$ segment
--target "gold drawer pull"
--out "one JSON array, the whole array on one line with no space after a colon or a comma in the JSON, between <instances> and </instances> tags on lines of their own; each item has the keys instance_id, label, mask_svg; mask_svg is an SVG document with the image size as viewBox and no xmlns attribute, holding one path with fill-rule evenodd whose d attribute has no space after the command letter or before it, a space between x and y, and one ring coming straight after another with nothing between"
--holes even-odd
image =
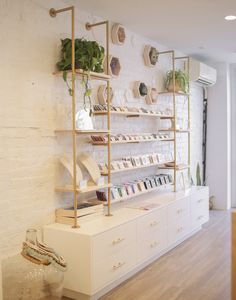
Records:
<instances>
[{"instance_id":1,"label":"gold drawer pull","mask_svg":"<svg viewBox=\"0 0 236 300\"><path fill-rule=\"evenodd\" d=\"M113 266L113 270L116 270L120 268L125 265L125 262L119 262L118 264Z\"/></svg>"},{"instance_id":2,"label":"gold drawer pull","mask_svg":"<svg viewBox=\"0 0 236 300\"><path fill-rule=\"evenodd\" d=\"M178 211L177 209L177 214L181 214L183 211L183 209L179 209Z\"/></svg>"},{"instance_id":3,"label":"gold drawer pull","mask_svg":"<svg viewBox=\"0 0 236 300\"><path fill-rule=\"evenodd\" d=\"M152 221L150 224L151 227L155 226L159 224L160 223L156 221Z\"/></svg>"},{"instance_id":4,"label":"gold drawer pull","mask_svg":"<svg viewBox=\"0 0 236 300\"><path fill-rule=\"evenodd\" d=\"M119 238L115 240L113 240L112 244L115 245L123 241L124 240L126 239L124 238Z\"/></svg>"},{"instance_id":5,"label":"gold drawer pull","mask_svg":"<svg viewBox=\"0 0 236 300\"><path fill-rule=\"evenodd\" d=\"M205 200L204 199L200 199L196 202L200 204L201 203Z\"/></svg>"},{"instance_id":6,"label":"gold drawer pull","mask_svg":"<svg viewBox=\"0 0 236 300\"><path fill-rule=\"evenodd\" d=\"M154 242L150 244L150 247L153 248L159 245L161 243L159 242L154 241Z\"/></svg>"},{"instance_id":7,"label":"gold drawer pull","mask_svg":"<svg viewBox=\"0 0 236 300\"><path fill-rule=\"evenodd\" d=\"M179 227L177 230L178 233L182 232L184 228L183 227Z\"/></svg>"}]
</instances>

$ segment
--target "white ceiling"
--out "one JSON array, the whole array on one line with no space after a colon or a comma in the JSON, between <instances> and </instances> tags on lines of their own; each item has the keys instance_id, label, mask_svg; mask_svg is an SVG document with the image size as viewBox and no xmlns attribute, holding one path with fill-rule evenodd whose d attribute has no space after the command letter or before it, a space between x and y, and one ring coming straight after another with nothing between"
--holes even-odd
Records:
<instances>
[{"instance_id":1,"label":"white ceiling","mask_svg":"<svg viewBox=\"0 0 236 300\"><path fill-rule=\"evenodd\" d=\"M132 31L154 39L159 43L175 49L177 49L202 60L225 61L236 63L236 21L224 21L225 15L236 15L236 0L118 0L74 0L75 5L82 10L87 11L93 14L122 24Z\"/></svg>"}]
</instances>

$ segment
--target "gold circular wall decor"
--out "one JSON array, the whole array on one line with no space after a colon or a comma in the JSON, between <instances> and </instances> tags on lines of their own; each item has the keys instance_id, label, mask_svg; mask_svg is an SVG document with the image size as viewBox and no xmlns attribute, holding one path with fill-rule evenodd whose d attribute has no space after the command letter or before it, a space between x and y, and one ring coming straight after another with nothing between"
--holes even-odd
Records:
<instances>
[{"instance_id":1,"label":"gold circular wall decor","mask_svg":"<svg viewBox=\"0 0 236 300\"><path fill-rule=\"evenodd\" d=\"M156 64L157 63L159 54L158 55L158 50L154 47L150 45L146 45L144 48L143 56L145 65L149 67L154 67Z\"/></svg>"},{"instance_id":2,"label":"gold circular wall decor","mask_svg":"<svg viewBox=\"0 0 236 300\"><path fill-rule=\"evenodd\" d=\"M104 105L108 104L107 103L107 86L105 85L100 85L98 89L97 97L98 99L99 104ZM112 102L113 94L113 90L111 86L110 88L110 105Z\"/></svg>"},{"instance_id":3,"label":"gold circular wall decor","mask_svg":"<svg viewBox=\"0 0 236 300\"><path fill-rule=\"evenodd\" d=\"M123 45L125 42L126 36L125 29L121 24L117 23L116 23L112 26L111 35L112 43L115 44L119 45Z\"/></svg>"}]
</instances>

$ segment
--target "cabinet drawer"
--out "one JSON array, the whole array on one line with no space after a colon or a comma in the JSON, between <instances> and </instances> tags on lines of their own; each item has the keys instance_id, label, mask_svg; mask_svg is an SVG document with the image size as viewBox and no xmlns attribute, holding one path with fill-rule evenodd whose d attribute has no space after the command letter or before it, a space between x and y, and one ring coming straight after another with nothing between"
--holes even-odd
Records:
<instances>
[{"instance_id":1,"label":"cabinet drawer","mask_svg":"<svg viewBox=\"0 0 236 300\"><path fill-rule=\"evenodd\" d=\"M203 211L198 211L193 213L191 217L192 228L193 230L199 227L205 223L208 222L209 218L209 211L207 210L201 210Z\"/></svg>"},{"instance_id":2,"label":"cabinet drawer","mask_svg":"<svg viewBox=\"0 0 236 300\"><path fill-rule=\"evenodd\" d=\"M128 247L123 250L115 255L108 257L102 261L94 265L94 285L93 289L95 290L99 289L113 281L117 279L133 268L136 263L136 256L135 247Z\"/></svg>"},{"instance_id":3,"label":"cabinet drawer","mask_svg":"<svg viewBox=\"0 0 236 300\"><path fill-rule=\"evenodd\" d=\"M130 245L135 245L136 241L136 222L130 222L130 223L123 225L108 231L97 236L93 239L93 255L94 263L96 263L101 260L118 252L126 247Z\"/></svg>"},{"instance_id":4,"label":"cabinet drawer","mask_svg":"<svg viewBox=\"0 0 236 300\"><path fill-rule=\"evenodd\" d=\"M168 244L170 245L174 243L189 233L191 229L190 218L189 214L188 216L169 224L168 231Z\"/></svg>"},{"instance_id":5,"label":"cabinet drawer","mask_svg":"<svg viewBox=\"0 0 236 300\"><path fill-rule=\"evenodd\" d=\"M176 203L172 204L168 207L168 223L171 223L188 215L189 215L190 211L189 205L189 197L186 197L186 198L176 201Z\"/></svg>"},{"instance_id":6,"label":"cabinet drawer","mask_svg":"<svg viewBox=\"0 0 236 300\"><path fill-rule=\"evenodd\" d=\"M209 210L209 195L208 191L203 191L205 192L202 192L191 195L191 210L192 212L196 211Z\"/></svg>"},{"instance_id":7,"label":"cabinet drawer","mask_svg":"<svg viewBox=\"0 0 236 300\"><path fill-rule=\"evenodd\" d=\"M163 228L157 229L156 231L151 234L149 234L147 238L141 241L140 239L138 246L138 250L137 257L139 262L144 261L156 255L161 251L167 247L167 228L165 227Z\"/></svg>"},{"instance_id":8,"label":"cabinet drawer","mask_svg":"<svg viewBox=\"0 0 236 300\"><path fill-rule=\"evenodd\" d=\"M162 229L160 228L166 227L167 223L166 216L167 216L167 212L166 208L156 211L151 213L143 217L139 220L138 221L137 229L138 235L138 239L139 241L146 238L146 237L156 231Z\"/></svg>"}]
</instances>

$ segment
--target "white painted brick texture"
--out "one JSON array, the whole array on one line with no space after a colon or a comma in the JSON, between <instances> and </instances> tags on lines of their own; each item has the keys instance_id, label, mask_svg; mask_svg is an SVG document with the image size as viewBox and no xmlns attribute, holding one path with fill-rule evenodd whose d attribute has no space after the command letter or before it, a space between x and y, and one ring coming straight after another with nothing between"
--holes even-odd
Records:
<instances>
[{"instance_id":1,"label":"white painted brick texture","mask_svg":"<svg viewBox=\"0 0 236 300\"><path fill-rule=\"evenodd\" d=\"M59 154L71 151L71 142L70 138L56 136L54 132L56 128L70 127L70 98L63 80L52 76L56 62L59 58L60 38L67 37L70 32L70 22L69 15L61 15L56 18L50 18L48 12L50 7L60 7L65 5L64 1L30 0L15 1L5 0L0 2L0 35L3 39L1 44L0 67L1 86L0 91L1 106L0 113L0 189L1 193L0 206L0 251L5 256L19 251L26 229L32 226L39 227L54 220L54 214L55 208L71 202L71 196L66 196L57 195L54 191L55 185L59 183L63 174L63 170L58 163ZM154 77L159 91L163 90L163 75L170 67L170 58L161 56L157 67L151 69L144 66L142 55L143 49L146 44L153 44L159 51L168 49L148 39L134 34L127 29L127 38L124 46L111 45L111 54L119 56L122 68L120 75L117 79L112 79L112 87L121 89L132 88L133 81L140 80L151 86ZM194 176L197 162L201 162L202 158L201 146L202 140L202 89L194 84L191 88L191 156L192 160L191 169ZM117 132L156 132L158 125L154 118L136 118L112 117L112 131ZM168 143L162 144L149 143L137 145L119 145L112 147L112 160L131 154L136 154L167 151L172 151L173 147ZM90 14L76 11L78 28L75 34L79 37L83 36L89 39L96 39L99 43L104 43L104 34L102 29L87 32L83 27L86 21L98 20ZM78 140L78 151L90 150L100 162L106 157L105 149L95 148ZM154 168L143 171L113 177L115 182L119 182L155 172ZM187 156L186 137L182 137L177 149L185 160ZM170 99L163 97L153 108L166 108L170 103ZM186 104L183 108L183 99L178 100L178 114L186 118ZM96 125L101 127L107 123L101 118L96 118ZM96 92L98 83L94 82L93 101L96 101ZM146 106L141 99L131 105ZM81 104L82 99L80 92L78 100ZM81 84L77 82L77 90Z\"/></svg>"}]
</instances>

